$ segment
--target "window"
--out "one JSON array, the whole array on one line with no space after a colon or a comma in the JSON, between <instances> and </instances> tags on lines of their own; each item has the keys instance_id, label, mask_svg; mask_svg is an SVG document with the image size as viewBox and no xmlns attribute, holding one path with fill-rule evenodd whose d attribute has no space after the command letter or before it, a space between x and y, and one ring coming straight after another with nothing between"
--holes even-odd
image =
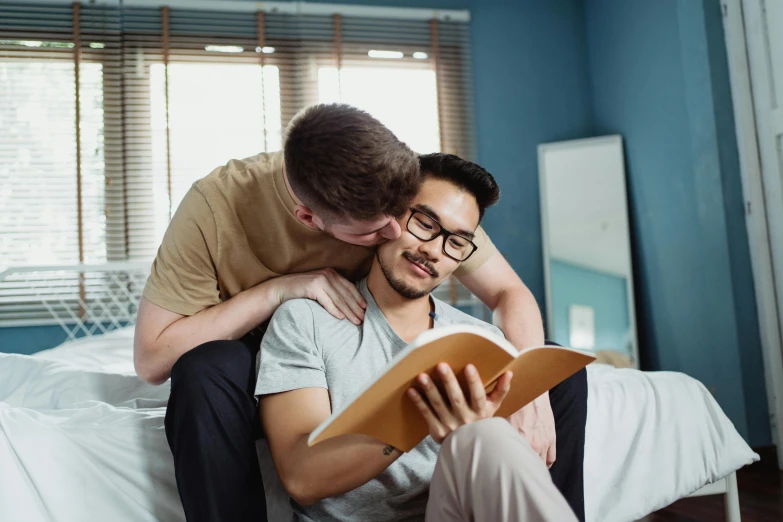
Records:
<instances>
[{"instance_id":1,"label":"window","mask_svg":"<svg viewBox=\"0 0 783 522\"><path fill-rule=\"evenodd\" d=\"M168 223L167 170L167 141L170 148L171 166L171 207L173 212L193 182L203 177L232 158L246 158L265 151L275 151L281 148L280 84L278 67L267 65L263 67L263 77L259 65L220 63L173 63L168 66L169 96L169 118L167 135L165 69L161 62L150 66L150 102L155 189L153 193L156 211L156 239L161 239Z\"/></svg>"},{"instance_id":2,"label":"window","mask_svg":"<svg viewBox=\"0 0 783 522\"><path fill-rule=\"evenodd\" d=\"M0 259L4 265L75 263L80 261L78 230L78 205L76 176L75 77L74 64L67 61L45 60L32 56L19 59L0 59L0 173ZM82 258L86 262L105 261L105 220L104 215L102 70L100 63L81 64L80 73L82 168L82 204L86 226L83 230Z\"/></svg>"},{"instance_id":3,"label":"window","mask_svg":"<svg viewBox=\"0 0 783 522\"><path fill-rule=\"evenodd\" d=\"M388 126L398 137L416 151L423 153L440 151L436 73L430 68L410 67L385 67L380 65L344 66L340 71L335 67L320 67L318 73L319 101L325 103L341 101L364 109Z\"/></svg>"},{"instance_id":4,"label":"window","mask_svg":"<svg viewBox=\"0 0 783 522\"><path fill-rule=\"evenodd\" d=\"M296 112L310 103L339 101L359 106L376 116L417 152L445 151L473 157L467 25L461 22L245 12L221 13L180 9L155 9L61 3L38 8L22 3L0 5L0 270L8 266L153 259L170 217L193 182L230 160L281 149L284 128ZM0 283L0 323L43 320L47 315L40 304L40 294L51 290ZM70 280L62 284L78 314L78 301L103 283Z\"/></svg>"}]
</instances>

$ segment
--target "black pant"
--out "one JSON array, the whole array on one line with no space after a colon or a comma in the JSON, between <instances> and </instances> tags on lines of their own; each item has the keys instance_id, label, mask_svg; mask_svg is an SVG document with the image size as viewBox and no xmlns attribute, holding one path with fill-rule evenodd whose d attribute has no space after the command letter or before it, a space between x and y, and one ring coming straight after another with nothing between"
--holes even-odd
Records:
<instances>
[{"instance_id":1,"label":"black pant","mask_svg":"<svg viewBox=\"0 0 783 522\"><path fill-rule=\"evenodd\" d=\"M550 469L551 478L581 522L585 522L584 495L584 481L583 477L585 434L587 415L587 371L583 369L550 390L550 401L554 414L556 434L556 460ZM556 343L546 342L555 346Z\"/></svg>"},{"instance_id":2,"label":"black pant","mask_svg":"<svg viewBox=\"0 0 783 522\"><path fill-rule=\"evenodd\" d=\"M203 344L183 355L173 367L171 377L171 393L165 420L166 435L174 458L176 478L180 496L188 521L239 522L244 521L261 522L267 520L264 491L254 443L261 435L260 420L254 398L255 378L255 358L259 348L259 336L249 336L240 341L214 341ZM557 460L550 470L553 481L574 510L579 520L584 521L583 467L587 395L586 371L582 370L550 391L550 398L555 418L557 437Z\"/></svg>"}]
</instances>

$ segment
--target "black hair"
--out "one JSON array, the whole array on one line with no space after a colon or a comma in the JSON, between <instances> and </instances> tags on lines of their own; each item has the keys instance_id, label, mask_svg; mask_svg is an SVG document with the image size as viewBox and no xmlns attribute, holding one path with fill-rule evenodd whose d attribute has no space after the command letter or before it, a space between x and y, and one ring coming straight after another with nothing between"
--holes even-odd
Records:
<instances>
[{"instance_id":1,"label":"black hair","mask_svg":"<svg viewBox=\"0 0 783 522\"><path fill-rule=\"evenodd\" d=\"M492 175L483 168L475 163L465 160L453 154L437 153L433 153L419 156L419 162L422 178L432 177L449 181L472 194L478 202L480 221L483 217L485 209L495 204L499 199L500 191L497 183Z\"/></svg>"}]
</instances>

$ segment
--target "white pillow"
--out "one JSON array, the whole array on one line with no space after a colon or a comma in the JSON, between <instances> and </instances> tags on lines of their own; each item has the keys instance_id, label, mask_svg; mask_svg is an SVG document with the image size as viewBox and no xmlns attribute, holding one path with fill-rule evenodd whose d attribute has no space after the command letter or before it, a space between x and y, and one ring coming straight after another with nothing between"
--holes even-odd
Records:
<instances>
[{"instance_id":1,"label":"white pillow","mask_svg":"<svg viewBox=\"0 0 783 522\"><path fill-rule=\"evenodd\" d=\"M593 364L588 367L588 414L586 432L584 477L586 521L607 522L636 520L730 474L738 469L759 459L742 438L703 384L685 374L672 372L643 372L631 369L616 369L606 365Z\"/></svg>"}]
</instances>

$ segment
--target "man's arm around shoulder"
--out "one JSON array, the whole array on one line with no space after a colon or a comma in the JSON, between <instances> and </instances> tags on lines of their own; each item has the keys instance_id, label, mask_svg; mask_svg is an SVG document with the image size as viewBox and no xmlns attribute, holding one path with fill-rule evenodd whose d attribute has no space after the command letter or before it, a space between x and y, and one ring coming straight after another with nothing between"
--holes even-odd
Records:
<instances>
[{"instance_id":1,"label":"man's arm around shoulder","mask_svg":"<svg viewBox=\"0 0 783 522\"><path fill-rule=\"evenodd\" d=\"M279 296L272 280L241 293L226 301L188 316L182 315L168 310L143 297L140 303L134 335L134 363L137 374L144 380L152 384L161 384L169 378L173 366L181 355L206 342L216 340L232 340L240 338L270 316L279 304Z\"/></svg>"},{"instance_id":2,"label":"man's arm around shoulder","mask_svg":"<svg viewBox=\"0 0 783 522\"><path fill-rule=\"evenodd\" d=\"M316 301L334 316L340 319L346 318L358 325L363 319L366 302L354 285L334 270L329 268L305 273L282 276L264 282L240 293L221 303L187 316L170 311L142 297L138 313L134 341L134 362L137 373L142 379L152 384L161 384L169 378L173 366L181 355L208 341L239 339L258 325L270 318L280 304L291 299L304 298Z\"/></svg>"}]
</instances>

